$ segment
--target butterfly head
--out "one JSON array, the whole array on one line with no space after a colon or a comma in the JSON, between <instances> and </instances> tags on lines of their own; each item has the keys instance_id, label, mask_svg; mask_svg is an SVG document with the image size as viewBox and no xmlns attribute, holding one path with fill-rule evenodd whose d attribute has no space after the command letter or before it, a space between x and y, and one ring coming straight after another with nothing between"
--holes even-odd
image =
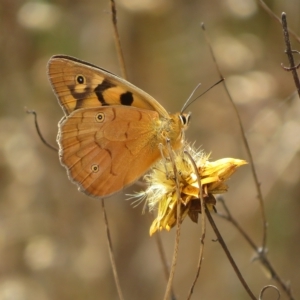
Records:
<instances>
[{"instance_id":1,"label":"butterfly head","mask_svg":"<svg viewBox=\"0 0 300 300\"><path fill-rule=\"evenodd\" d=\"M171 121L170 123L166 123L170 125L167 125L166 129L165 134L162 134L163 138L167 137L170 139L172 147L175 149L179 149L182 145L182 141L184 140L184 133L186 129L187 129L190 122L191 113L176 113L169 116Z\"/></svg>"}]
</instances>

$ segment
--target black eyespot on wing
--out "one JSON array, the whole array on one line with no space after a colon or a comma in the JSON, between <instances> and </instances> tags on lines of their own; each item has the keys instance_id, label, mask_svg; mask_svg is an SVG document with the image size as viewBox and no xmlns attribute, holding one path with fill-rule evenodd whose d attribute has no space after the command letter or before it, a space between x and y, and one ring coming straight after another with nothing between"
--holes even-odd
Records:
<instances>
[{"instance_id":1,"label":"black eyespot on wing","mask_svg":"<svg viewBox=\"0 0 300 300\"><path fill-rule=\"evenodd\" d=\"M86 85L85 86L81 91L76 91L75 87L73 86L68 86L69 90L73 97L77 100L75 109L79 109L83 107L87 98L89 98L90 94L94 92L102 106L108 105L105 101L103 96L103 92L108 89L114 87L115 85L110 82L106 80L105 80L94 89L91 88L91 86L87 85L86 82L86 78L82 75L77 75L76 78L76 82L79 84L86 84Z\"/></svg>"},{"instance_id":2,"label":"black eyespot on wing","mask_svg":"<svg viewBox=\"0 0 300 300\"><path fill-rule=\"evenodd\" d=\"M133 100L133 96L131 92L127 92L120 95L120 101L122 105L132 106L130 105L132 104L134 99Z\"/></svg>"},{"instance_id":3,"label":"black eyespot on wing","mask_svg":"<svg viewBox=\"0 0 300 300\"><path fill-rule=\"evenodd\" d=\"M98 164L95 164L91 165L91 170L93 173L97 173L99 170L99 165Z\"/></svg>"},{"instance_id":4,"label":"black eyespot on wing","mask_svg":"<svg viewBox=\"0 0 300 300\"><path fill-rule=\"evenodd\" d=\"M96 122L102 123L103 121L104 123L105 118L105 114L102 112L100 112L96 114L95 117Z\"/></svg>"},{"instance_id":5,"label":"black eyespot on wing","mask_svg":"<svg viewBox=\"0 0 300 300\"><path fill-rule=\"evenodd\" d=\"M99 101L103 106L107 105L109 104L105 102L105 100L103 96L103 92L108 89L114 87L115 85L110 82L106 80L103 80L103 82L97 86L94 90L95 93Z\"/></svg>"},{"instance_id":6,"label":"black eyespot on wing","mask_svg":"<svg viewBox=\"0 0 300 300\"><path fill-rule=\"evenodd\" d=\"M79 84L85 84L86 82L85 77L82 75L77 75L76 78L76 82Z\"/></svg>"}]
</instances>

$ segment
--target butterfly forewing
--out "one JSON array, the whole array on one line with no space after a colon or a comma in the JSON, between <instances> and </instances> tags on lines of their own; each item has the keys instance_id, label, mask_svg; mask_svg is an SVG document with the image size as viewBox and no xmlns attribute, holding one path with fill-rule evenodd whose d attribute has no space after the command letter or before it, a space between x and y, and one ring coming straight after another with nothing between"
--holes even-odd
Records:
<instances>
[{"instance_id":1,"label":"butterfly forewing","mask_svg":"<svg viewBox=\"0 0 300 300\"><path fill-rule=\"evenodd\" d=\"M82 108L86 108L115 105L121 105L130 106L157 111L161 116L168 117L166 110L151 96L125 80L103 69L69 56L58 55L52 57L48 64L48 74L54 91L66 115L68 115L75 110Z\"/></svg>"}]
</instances>

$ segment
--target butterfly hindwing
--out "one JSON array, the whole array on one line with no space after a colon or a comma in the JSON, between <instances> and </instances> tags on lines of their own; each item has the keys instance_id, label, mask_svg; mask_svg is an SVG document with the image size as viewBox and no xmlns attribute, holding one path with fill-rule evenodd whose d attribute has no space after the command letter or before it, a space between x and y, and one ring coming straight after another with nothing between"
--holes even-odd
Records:
<instances>
[{"instance_id":1,"label":"butterfly hindwing","mask_svg":"<svg viewBox=\"0 0 300 300\"><path fill-rule=\"evenodd\" d=\"M155 126L159 117L158 113L154 111L140 109L132 107L120 106L107 106L107 107L80 109L74 111L60 123L59 128L58 142L60 146L59 154L61 162L66 168L69 176L79 187L83 191L89 195L105 197L110 195L122 189L137 180L160 156Z\"/></svg>"}]
</instances>

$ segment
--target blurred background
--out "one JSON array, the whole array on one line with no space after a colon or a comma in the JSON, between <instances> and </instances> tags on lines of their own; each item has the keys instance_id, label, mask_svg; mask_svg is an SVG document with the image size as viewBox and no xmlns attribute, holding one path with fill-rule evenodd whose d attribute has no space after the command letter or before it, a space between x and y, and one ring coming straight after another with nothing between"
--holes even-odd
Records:
<instances>
[{"instance_id":1,"label":"blurred background","mask_svg":"<svg viewBox=\"0 0 300 300\"><path fill-rule=\"evenodd\" d=\"M0 300L99 299L118 299L108 253L101 203L77 191L77 187L68 180L65 169L59 165L58 154L44 146L37 135L32 116L25 113L24 106L37 111L40 127L45 138L55 146L57 124L63 114L51 89L46 72L47 61L53 54L67 54L92 63L120 75L120 70L115 49L109 0L72 1L68 0L42 1L0 0ZM178 112L198 82L202 84L197 94L208 88L219 79L200 25L205 22L216 57L240 114L252 152L264 196L268 226L268 256L275 269L284 281L290 282L296 299L300 297L300 224L299 220L300 208L300 99L294 94L295 88L291 74L282 69L281 62L288 66L281 26L253 0L192 0L184 1L118 0L117 4L119 29L130 81L153 96L170 112ZM149 238L150 214L142 214L143 205L134 208L126 195L141 189L136 185L105 201L120 280L125 299L163 299L166 283L154 236ZM192 122L187 133L187 139L211 154L212 159L231 157L248 160L235 114L221 83L188 108L192 113ZM192 299L249 299L218 243L212 241L215 236L208 224L204 254L204 261ZM259 247L262 240L262 222L250 165L241 167L229 182L229 191L225 196L227 204L236 218ZM267 284L275 284L262 269L258 262L252 262L255 253L231 224L214 215L216 222L241 272L255 295ZM187 219L183 223L174 287L177 299L185 299L195 275L199 250L201 227ZM268 0L267 4L275 14L287 13L289 26L300 36L300 1ZM161 234L168 261L172 258L175 230ZM263 299L276 299L276 292L268 290ZM293 48L300 50L299 44L292 38ZM280 299L289 299L283 293Z\"/></svg>"}]
</instances>

